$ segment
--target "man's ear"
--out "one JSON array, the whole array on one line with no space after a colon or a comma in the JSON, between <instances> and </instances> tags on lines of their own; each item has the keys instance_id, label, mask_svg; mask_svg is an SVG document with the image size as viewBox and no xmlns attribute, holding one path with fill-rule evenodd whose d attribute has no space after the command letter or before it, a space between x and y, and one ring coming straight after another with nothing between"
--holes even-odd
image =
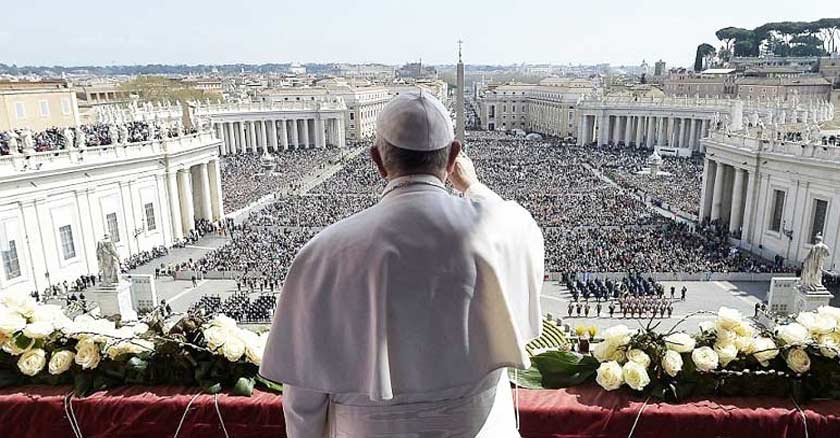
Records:
<instances>
[{"instance_id":1,"label":"man's ear","mask_svg":"<svg viewBox=\"0 0 840 438\"><path fill-rule=\"evenodd\" d=\"M370 147L369 151L371 158L374 162L380 175L384 178L388 176L386 168L384 166L382 158L378 149L375 145Z\"/></svg>"},{"instance_id":2,"label":"man's ear","mask_svg":"<svg viewBox=\"0 0 840 438\"><path fill-rule=\"evenodd\" d=\"M461 151L462 147L458 140L453 140L453 141L450 147L450 150L446 168L447 174L451 174L454 170L455 162Z\"/></svg>"}]
</instances>

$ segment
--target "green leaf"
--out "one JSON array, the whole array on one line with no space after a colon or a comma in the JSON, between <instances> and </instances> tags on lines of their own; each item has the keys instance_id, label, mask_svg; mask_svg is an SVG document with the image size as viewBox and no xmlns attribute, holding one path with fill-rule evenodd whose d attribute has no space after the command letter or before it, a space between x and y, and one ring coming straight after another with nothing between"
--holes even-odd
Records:
<instances>
[{"instance_id":1,"label":"green leaf","mask_svg":"<svg viewBox=\"0 0 840 438\"><path fill-rule=\"evenodd\" d=\"M512 369L507 370L509 378L516 386L527 389L544 389L542 383L542 376L539 370L536 367L532 367L526 370L516 370L516 372Z\"/></svg>"},{"instance_id":2,"label":"green leaf","mask_svg":"<svg viewBox=\"0 0 840 438\"><path fill-rule=\"evenodd\" d=\"M255 383L255 379L246 377L240 377L237 381L233 388L232 394L234 395L250 397L253 392Z\"/></svg>"},{"instance_id":3,"label":"green leaf","mask_svg":"<svg viewBox=\"0 0 840 438\"><path fill-rule=\"evenodd\" d=\"M203 385L203 387L204 391L210 394L216 394L220 393L222 389L222 385L219 383L213 383L211 384L207 384Z\"/></svg>"},{"instance_id":4,"label":"green leaf","mask_svg":"<svg viewBox=\"0 0 840 438\"><path fill-rule=\"evenodd\" d=\"M88 395L91 391L93 384L93 377L88 373L80 373L75 375L74 382L74 393L79 397L84 397Z\"/></svg>"},{"instance_id":5,"label":"green leaf","mask_svg":"<svg viewBox=\"0 0 840 438\"><path fill-rule=\"evenodd\" d=\"M279 383L274 382L263 377L258 374L255 378L256 382L263 386L270 391L278 393L283 393L283 385Z\"/></svg>"},{"instance_id":6,"label":"green leaf","mask_svg":"<svg viewBox=\"0 0 840 438\"><path fill-rule=\"evenodd\" d=\"M22 376L13 370L0 370L0 388L21 385L23 382L23 376Z\"/></svg>"},{"instance_id":7,"label":"green leaf","mask_svg":"<svg viewBox=\"0 0 840 438\"><path fill-rule=\"evenodd\" d=\"M33 340L22 334L18 334L15 338L14 341L15 341L15 345L20 349L26 349L30 347L33 343Z\"/></svg>"}]
</instances>

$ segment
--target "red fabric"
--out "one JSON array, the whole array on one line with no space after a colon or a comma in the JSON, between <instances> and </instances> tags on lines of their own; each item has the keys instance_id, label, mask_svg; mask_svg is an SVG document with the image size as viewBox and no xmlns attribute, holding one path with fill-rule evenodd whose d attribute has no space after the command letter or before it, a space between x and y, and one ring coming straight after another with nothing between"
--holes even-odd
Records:
<instances>
[{"instance_id":1,"label":"red fabric","mask_svg":"<svg viewBox=\"0 0 840 438\"><path fill-rule=\"evenodd\" d=\"M636 438L750 437L771 438L804 437L803 420L791 401L782 399L750 398L727 398L714 401L698 400L678 405L651 403L644 409L634 434ZM524 438L627 437L643 401L622 391L604 392L593 385L564 390L550 391L519 391L521 414L521 432ZM183 412L196 390L173 387L128 387L95 394L85 399L73 399L73 407L84 438L167 438L173 436ZM0 390L0 437L31 438L60 438L73 436L69 422L64 412L64 397L71 388L31 386ZM221 413L230 436L237 438L285 438L281 396L258 391L250 398L219 395ZM211 395L200 395L194 402L182 428L180 437L223 438ZM805 406L810 437L840 437L840 401L814 401Z\"/></svg>"}]
</instances>

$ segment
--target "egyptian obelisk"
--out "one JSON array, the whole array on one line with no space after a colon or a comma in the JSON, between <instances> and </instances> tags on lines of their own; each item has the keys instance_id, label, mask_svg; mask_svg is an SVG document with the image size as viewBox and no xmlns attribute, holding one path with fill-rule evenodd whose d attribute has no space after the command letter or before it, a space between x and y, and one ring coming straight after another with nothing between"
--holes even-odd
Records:
<instances>
[{"instance_id":1,"label":"egyptian obelisk","mask_svg":"<svg viewBox=\"0 0 840 438\"><path fill-rule=\"evenodd\" d=\"M461 50L462 41L458 40L459 49L458 53L457 74L456 107L456 138L463 146L465 139L465 130L464 99L465 86L464 75L464 67Z\"/></svg>"}]
</instances>

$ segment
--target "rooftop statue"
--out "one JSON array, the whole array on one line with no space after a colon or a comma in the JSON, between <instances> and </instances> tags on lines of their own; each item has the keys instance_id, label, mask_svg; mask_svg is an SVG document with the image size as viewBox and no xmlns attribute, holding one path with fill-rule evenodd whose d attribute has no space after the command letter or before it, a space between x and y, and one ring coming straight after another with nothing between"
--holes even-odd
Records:
<instances>
[{"instance_id":1,"label":"rooftop statue","mask_svg":"<svg viewBox=\"0 0 840 438\"><path fill-rule=\"evenodd\" d=\"M823 273L823 266L825 261L830 255L828 246L823 243L823 236L819 233L815 238L815 243L810 250L802 266L801 283L803 289L812 291L816 290L823 289L822 279Z\"/></svg>"}]
</instances>

